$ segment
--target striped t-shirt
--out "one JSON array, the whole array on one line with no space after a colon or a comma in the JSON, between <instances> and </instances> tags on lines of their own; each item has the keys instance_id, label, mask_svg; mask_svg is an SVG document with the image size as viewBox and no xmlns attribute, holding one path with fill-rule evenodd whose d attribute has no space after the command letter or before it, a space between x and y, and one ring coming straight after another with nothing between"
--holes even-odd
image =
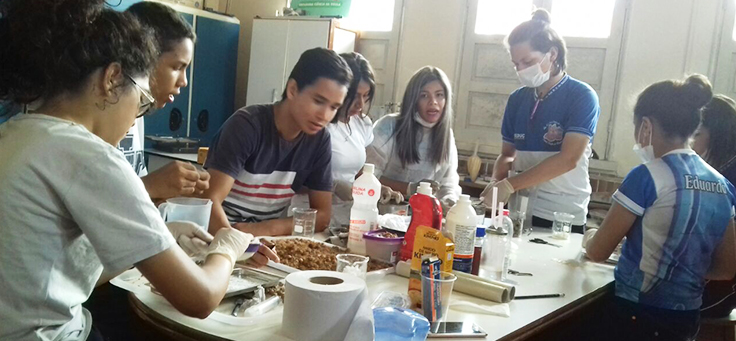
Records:
<instances>
[{"instance_id":1,"label":"striped t-shirt","mask_svg":"<svg viewBox=\"0 0 736 341\"><path fill-rule=\"evenodd\" d=\"M205 168L219 170L235 179L232 189L222 204L230 222L254 222L281 217L283 212L290 204L292 198L303 186L311 190L332 191L331 162L331 147L329 131L323 130L314 135L302 134L293 141L287 141L279 136L275 123L273 105L257 105L239 109L225 122L213 140L209 150Z\"/></svg>"},{"instance_id":2,"label":"striped t-shirt","mask_svg":"<svg viewBox=\"0 0 736 341\"><path fill-rule=\"evenodd\" d=\"M714 251L723 238L726 229L734 214L734 186L691 150L676 150L632 170L612 198L637 216L634 224L628 233L618 265L615 270L616 295L633 302L670 310L692 310L700 308L705 279Z\"/></svg>"}]
</instances>

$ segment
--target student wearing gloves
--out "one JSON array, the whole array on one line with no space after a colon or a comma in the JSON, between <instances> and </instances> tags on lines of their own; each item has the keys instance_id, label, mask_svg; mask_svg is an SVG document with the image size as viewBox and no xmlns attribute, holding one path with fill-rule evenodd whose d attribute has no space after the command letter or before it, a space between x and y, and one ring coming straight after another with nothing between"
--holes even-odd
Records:
<instances>
[{"instance_id":1,"label":"student wearing gloves","mask_svg":"<svg viewBox=\"0 0 736 341\"><path fill-rule=\"evenodd\" d=\"M613 204L600 228L586 231L584 238L587 255L594 261L605 261L625 236L622 252L615 270L615 298L597 319L601 325L593 329L606 331L588 339L607 340L692 340L697 335L703 290L706 279L729 280L736 274L736 238L734 230L734 186L688 147L689 141L699 124L701 108L711 100L711 85L703 75L693 75L682 81L663 81L651 85L640 94L634 109L634 136L636 140L635 151L643 163L630 172L613 196Z\"/></svg>"},{"instance_id":2,"label":"student wearing gloves","mask_svg":"<svg viewBox=\"0 0 736 341\"><path fill-rule=\"evenodd\" d=\"M96 285L134 265L176 309L187 315L202 318L208 316L223 298L235 260L242 254L253 236L226 227L217 233L208 247L204 264L198 267L176 244L148 195L142 182L116 147L137 118L146 113L153 102L149 89L149 73L158 57L152 38L131 15L106 9L104 1L8 0L0 2L0 65L0 100L21 104L40 101L37 112L14 116L0 128L0 191L7 200L0 200L0 297L0 340L103 340L88 312L81 306ZM278 259L268 250L264 250L272 259Z\"/></svg>"},{"instance_id":3,"label":"student wearing gloves","mask_svg":"<svg viewBox=\"0 0 736 341\"><path fill-rule=\"evenodd\" d=\"M367 162L375 165L375 174L384 185L408 198L415 193L420 182L427 182L431 184L435 195L440 201L444 209L448 209L454 205L461 192L457 170L458 163L457 150L452 129L453 116L452 111L452 89L448 78L440 68L426 66L417 71L410 80L404 94L400 113L387 115L378 120L375 124L373 130L375 137L373 143L367 148Z\"/></svg>"},{"instance_id":4,"label":"student wearing gloves","mask_svg":"<svg viewBox=\"0 0 736 341\"><path fill-rule=\"evenodd\" d=\"M563 212L575 215L572 231L581 233L586 222L587 208L592 190L589 181L588 169L592 148L592 140L595 133L600 111L598 96L589 85L570 76L565 72L567 66L565 41L550 27L550 15L546 10L540 9L533 14L532 19L517 26L507 37L507 45L522 87L511 94L505 110L502 126L502 150L494 165L492 180L481 195L488 206L492 202L491 188L498 187L498 201L507 202L510 195L520 189L536 188L537 195L533 205L533 227L551 227L555 212ZM522 172L514 177L507 177L511 169Z\"/></svg>"}]
</instances>

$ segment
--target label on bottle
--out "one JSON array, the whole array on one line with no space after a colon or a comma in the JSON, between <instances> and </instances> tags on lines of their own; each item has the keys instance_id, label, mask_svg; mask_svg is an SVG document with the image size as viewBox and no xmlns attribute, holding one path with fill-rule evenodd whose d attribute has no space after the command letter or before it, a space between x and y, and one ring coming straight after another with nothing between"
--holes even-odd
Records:
<instances>
[{"instance_id":1,"label":"label on bottle","mask_svg":"<svg viewBox=\"0 0 736 341\"><path fill-rule=\"evenodd\" d=\"M470 273L472 269L472 265L475 248L475 243L476 225L461 225L459 224L455 226L454 240L455 246L453 269L454 270Z\"/></svg>"}]
</instances>

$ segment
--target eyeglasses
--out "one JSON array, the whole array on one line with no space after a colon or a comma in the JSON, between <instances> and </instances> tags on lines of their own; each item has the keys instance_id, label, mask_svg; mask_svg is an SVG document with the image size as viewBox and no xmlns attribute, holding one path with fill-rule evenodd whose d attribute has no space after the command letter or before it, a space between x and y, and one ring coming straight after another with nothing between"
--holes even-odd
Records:
<instances>
[{"instance_id":1,"label":"eyeglasses","mask_svg":"<svg viewBox=\"0 0 736 341\"><path fill-rule=\"evenodd\" d=\"M143 88L129 75L125 74L125 75L140 91L140 98L139 111L136 117L136 119L150 114L154 112L155 107L154 106L155 100L150 91Z\"/></svg>"}]
</instances>

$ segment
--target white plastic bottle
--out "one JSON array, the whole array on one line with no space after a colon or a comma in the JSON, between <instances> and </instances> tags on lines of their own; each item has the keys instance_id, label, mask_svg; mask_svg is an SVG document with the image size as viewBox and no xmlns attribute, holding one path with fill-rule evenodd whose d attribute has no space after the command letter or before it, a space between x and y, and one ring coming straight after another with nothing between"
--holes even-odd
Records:
<instances>
[{"instance_id":1,"label":"white plastic bottle","mask_svg":"<svg viewBox=\"0 0 736 341\"><path fill-rule=\"evenodd\" d=\"M455 249L453 265L454 270L470 273L472 269L475 244L475 238L477 226L477 216L475 210L472 206L469 195L460 195L459 200L456 205L451 208L446 218L446 229L452 237L455 244Z\"/></svg>"},{"instance_id":2,"label":"white plastic bottle","mask_svg":"<svg viewBox=\"0 0 736 341\"><path fill-rule=\"evenodd\" d=\"M361 254L366 254L365 243L363 239L363 234L377 228L378 218L378 212L377 205L381 192L381 184L374 174L374 164L365 164L363 168L363 173L353 184L352 195L353 193L353 205L350 214L350 223L348 241L347 245L352 253Z\"/></svg>"}]
</instances>

